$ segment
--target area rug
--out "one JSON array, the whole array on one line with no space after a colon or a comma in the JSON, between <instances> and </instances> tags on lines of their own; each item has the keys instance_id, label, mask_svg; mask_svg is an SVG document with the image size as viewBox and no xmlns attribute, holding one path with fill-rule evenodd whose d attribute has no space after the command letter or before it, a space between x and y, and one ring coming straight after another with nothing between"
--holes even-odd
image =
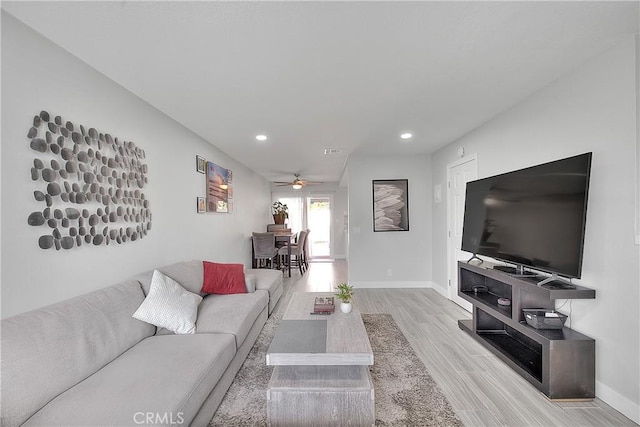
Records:
<instances>
[{"instance_id":1,"label":"area rug","mask_svg":"<svg viewBox=\"0 0 640 427\"><path fill-rule=\"evenodd\" d=\"M374 365L370 368L375 391L376 426L463 426L461 422L397 325L390 314L363 314L362 316L374 354ZM209 426L266 426L266 391L273 367L265 366L265 356L270 342L281 319L281 315L273 315L267 322L212 420Z\"/></svg>"}]
</instances>

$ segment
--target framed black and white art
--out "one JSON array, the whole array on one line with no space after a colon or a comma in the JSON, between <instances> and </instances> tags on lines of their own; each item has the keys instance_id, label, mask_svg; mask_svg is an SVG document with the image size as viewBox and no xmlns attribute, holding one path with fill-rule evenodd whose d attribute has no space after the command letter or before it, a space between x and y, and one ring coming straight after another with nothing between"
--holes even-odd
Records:
<instances>
[{"instance_id":1,"label":"framed black and white art","mask_svg":"<svg viewBox=\"0 0 640 427\"><path fill-rule=\"evenodd\" d=\"M392 231L409 231L408 190L408 179L395 179L393 180L373 180L373 232Z\"/></svg>"}]
</instances>

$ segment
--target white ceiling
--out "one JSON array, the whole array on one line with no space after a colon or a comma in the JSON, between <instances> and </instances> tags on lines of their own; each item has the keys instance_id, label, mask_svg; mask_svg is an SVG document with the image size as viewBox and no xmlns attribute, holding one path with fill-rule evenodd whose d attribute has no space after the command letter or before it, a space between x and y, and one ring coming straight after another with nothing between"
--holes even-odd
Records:
<instances>
[{"instance_id":1,"label":"white ceiling","mask_svg":"<svg viewBox=\"0 0 640 427\"><path fill-rule=\"evenodd\" d=\"M339 182L347 156L353 153L388 154L429 153L456 139L618 42L624 36L639 31L639 2L167 2L2 2L2 8L197 134L269 180L292 180L294 172L309 180ZM408 143L400 142L399 133L408 130L416 136ZM329 157L323 154L325 148L341 148L343 154ZM258 132L270 137L264 144L254 139Z\"/></svg>"}]
</instances>

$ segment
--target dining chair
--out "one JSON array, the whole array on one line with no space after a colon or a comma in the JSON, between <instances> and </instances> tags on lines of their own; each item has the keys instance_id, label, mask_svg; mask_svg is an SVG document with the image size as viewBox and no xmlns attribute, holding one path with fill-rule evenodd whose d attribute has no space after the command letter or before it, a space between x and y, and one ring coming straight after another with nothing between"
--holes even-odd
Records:
<instances>
[{"instance_id":1,"label":"dining chair","mask_svg":"<svg viewBox=\"0 0 640 427\"><path fill-rule=\"evenodd\" d=\"M306 232L305 239L302 245L303 247L303 262L307 270L309 267L309 241L310 229L307 229Z\"/></svg>"},{"instance_id":2,"label":"dining chair","mask_svg":"<svg viewBox=\"0 0 640 427\"><path fill-rule=\"evenodd\" d=\"M267 224L267 232L271 232L280 231L286 230L286 224Z\"/></svg>"},{"instance_id":3,"label":"dining chair","mask_svg":"<svg viewBox=\"0 0 640 427\"><path fill-rule=\"evenodd\" d=\"M275 234L271 232L262 233L252 232L252 239L254 258L256 259L258 268L262 265L266 266L268 265L272 268L277 268L275 261L277 261L278 253L278 249L275 245Z\"/></svg>"},{"instance_id":4,"label":"dining chair","mask_svg":"<svg viewBox=\"0 0 640 427\"><path fill-rule=\"evenodd\" d=\"M285 262L290 263L291 266L297 266L301 274L304 274L305 264L304 265L303 254L304 242L306 238L307 232L306 230L302 230L299 234L297 243L292 243L290 246L286 245L279 249L278 253L280 257L285 259ZM289 259L286 259L289 253L290 248L290 255Z\"/></svg>"}]
</instances>

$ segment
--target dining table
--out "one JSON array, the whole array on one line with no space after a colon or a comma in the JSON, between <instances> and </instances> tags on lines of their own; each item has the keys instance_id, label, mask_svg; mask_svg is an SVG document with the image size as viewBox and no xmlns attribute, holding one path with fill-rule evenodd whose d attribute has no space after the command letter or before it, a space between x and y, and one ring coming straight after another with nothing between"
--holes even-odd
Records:
<instances>
[{"instance_id":1,"label":"dining table","mask_svg":"<svg viewBox=\"0 0 640 427\"><path fill-rule=\"evenodd\" d=\"M279 243L287 247L287 256L286 267L288 270L288 277L291 277L291 247L292 239L294 235L289 232L280 232L276 231L275 233L276 247L277 247Z\"/></svg>"},{"instance_id":2,"label":"dining table","mask_svg":"<svg viewBox=\"0 0 640 427\"><path fill-rule=\"evenodd\" d=\"M291 277L291 245L294 234L288 231L284 232L276 231L274 233L275 236L276 246L287 247L287 258L286 267L288 271L288 277ZM252 247L252 267L255 268L257 267L257 262L253 252L253 244Z\"/></svg>"}]
</instances>

